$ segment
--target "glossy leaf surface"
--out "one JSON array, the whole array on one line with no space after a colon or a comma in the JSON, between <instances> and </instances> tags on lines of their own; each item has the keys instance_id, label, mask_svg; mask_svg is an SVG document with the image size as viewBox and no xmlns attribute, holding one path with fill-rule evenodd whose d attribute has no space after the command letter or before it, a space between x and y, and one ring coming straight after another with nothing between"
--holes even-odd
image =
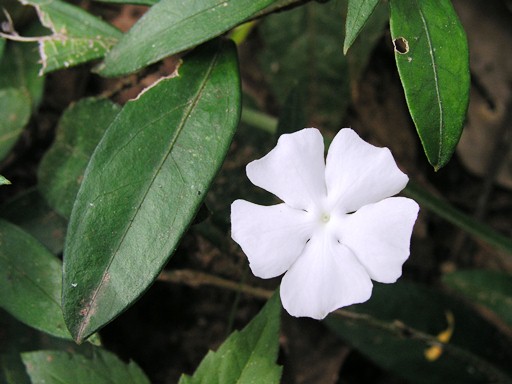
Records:
<instances>
[{"instance_id":1,"label":"glossy leaf surface","mask_svg":"<svg viewBox=\"0 0 512 384\"><path fill-rule=\"evenodd\" d=\"M280 381L282 368L276 364L279 345L280 309L279 293L275 293L256 317L240 332L234 331L215 352L209 351L195 372L192 376L183 375L178 384L186 384L213 383L217 384L228 383L255 383L278 384Z\"/></svg>"},{"instance_id":2,"label":"glossy leaf surface","mask_svg":"<svg viewBox=\"0 0 512 384\"><path fill-rule=\"evenodd\" d=\"M39 189L53 208L66 218L70 217L72 208L86 168L92 154L107 128L120 111L120 107L108 100L103 99L83 99L66 110L60 120L55 140L51 148L45 155L39 167L38 172Z\"/></svg>"},{"instance_id":3,"label":"glossy leaf surface","mask_svg":"<svg viewBox=\"0 0 512 384\"><path fill-rule=\"evenodd\" d=\"M276 0L197 0L193 1L171 0L161 0L150 9L130 30L106 56L104 62L99 68L99 73L105 76L116 76L132 72L166 57L193 47L225 32L248 18L252 15L275 1Z\"/></svg>"},{"instance_id":4,"label":"glossy leaf surface","mask_svg":"<svg viewBox=\"0 0 512 384\"><path fill-rule=\"evenodd\" d=\"M188 56L176 77L162 80L144 92L135 100L128 102L108 129L93 155L87 169L72 212L64 254L63 308L67 324L76 340L81 341L125 310L153 281L176 247L181 237L193 219L217 171L222 163L239 120L240 106L240 87L235 47L229 42L214 42Z\"/></svg>"},{"instance_id":5,"label":"glossy leaf surface","mask_svg":"<svg viewBox=\"0 0 512 384\"><path fill-rule=\"evenodd\" d=\"M62 282L62 270L60 261L36 240L19 228L3 220L0 220L0 287L0 306L19 320L30 326L55 336L65 338L71 338L64 321L60 305L60 298Z\"/></svg>"},{"instance_id":6,"label":"glossy leaf surface","mask_svg":"<svg viewBox=\"0 0 512 384\"><path fill-rule=\"evenodd\" d=\"M126 364L110 352L96 348L91 358L77 353L73 354L62 351L45 351L26 352L22 354L22 359L33 384L65 383L70 384L150 384L149 380L138 366L133 362Z\"/></svg>"},{"instance_id":7,"label":"glossy leaf surface","mask_svg":"<svg viewBox=\"0 0 512 384\"><path fill-rule=\"evenodd\" d=\"M344 53L346 54L348 50L355 40L365 25L368 21L379 2L379 0L348 0L348 8L346 22L346 30L343 49Z\"/></svg>"},{"instance_id":8,"label":"glossy leaf surface","mask_svg":"<svg viewBox=\"0 0 512 384\"><path fill-rule=\"evenodd\" d=\"M22 3L34 6L43 25L51 30L53 34L39 38L39 47L42 64L41 74L59 69L71 67L94 59L101 58L118 40L122 36L121 32L109 24L78 7L59 0L23 0Z\"/></svg>"},{"instance_id":9,"label":"glossy leaf surface","mask_svg":"<svg viewBox=\"0 0 512 384\"><path fill-rule=\"evenodd\" d=\"M471 270L459 271L448 274L443 277L443 282L451 288L460 293L472 302L476 303L490 310L500 317L509 327L512 327L512 277L510 274L497 271Z\"/></svg>"},{"instance_id":10,"label":"glossy leaf surface","mask_svg":"<svg viewBox=\"0 0 512 384\"><path fill-rule=\"evenodd\" d=\"M358 350L383 368L403 377L414 383L444 383L465 384L489 382L510 382L512 378L512 371L508 362L512 359L510 340L465 305L451 297L416 284L402 282L391 285L376 285L371 299L368 303L353 306L349 309L364 315L358 320L352 320L331 316L326 322L331 329ZM453 317L453 333L444 345L436 337L450 327L448 317ZM413 334L406 329L405 324L422 333L421 337ZM430 336L430 341L421 338ZM431 348L436 348L434 355Z\"/></svg>"},{"instance_id":11,"label":"glossy leaf surface","mask_svg":"<svg viewBox=\"0 0 512 384\"><path fill-rule=\"evenodd\" d=\"M462 131L468 105L470 81L468 48L466 36L450 0L421 1L417 0L390 0L391 13L390 22L391 32L395 47L395 57L410 113L415 124L429 162L436 170L444 166L449 160L459 140Z\"/></svg>"},{"instance_id":12,"label":"glossy leaf surface","mask_svg":"<svg viewBox=\"0 0 512 384\"><path fill-rule=\"evenodd\" d=\"M29 119L31 111L31 101L29 96L21 90L16 88L5 88L0 90L0 160L5 157L16 142Z\"/></svg>"}]
</instances>

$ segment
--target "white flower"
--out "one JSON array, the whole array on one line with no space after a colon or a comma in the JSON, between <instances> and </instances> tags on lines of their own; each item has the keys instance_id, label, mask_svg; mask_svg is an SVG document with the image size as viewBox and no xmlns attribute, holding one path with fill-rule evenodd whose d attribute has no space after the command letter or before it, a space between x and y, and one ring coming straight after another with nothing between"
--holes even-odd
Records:
<instances>
[{"instance_id":1,"label":"white flower","mask_svg":"<svg viewBox=\"0 0 512 384\"><path fill-rule=\"evenodd\" d=\"M322 319L329 313L341 307L366 301L371 297L372 280L384 283L394 283L402 274L402 265L409 256L410 238L419 208L415 201L401 197L392 197L406 186L409 178L399 170L389 150L375 147L364 141L351 129L343 129L334 137L325 162L323 138L316 128L308 128L295 133L282 135L276 147L264 157L247 164L247 174L252 183L274 194L285 202L271 206L261 206L242 200L236 200L231 206L232 237L247 255L252 272L260 278L273 278L286 272L282 280L280 291L283 306L292 316Z\"/></svg>"}]
</instances>

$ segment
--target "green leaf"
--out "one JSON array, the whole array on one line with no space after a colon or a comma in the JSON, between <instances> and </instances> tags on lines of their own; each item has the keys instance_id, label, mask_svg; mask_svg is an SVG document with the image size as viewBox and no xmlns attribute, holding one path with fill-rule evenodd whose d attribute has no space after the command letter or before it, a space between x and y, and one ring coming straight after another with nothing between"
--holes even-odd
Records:
<instances>
[{"instance_id":1,"label":"green leaf","mask_svg":"<svg viewBox=\"0 0 512 384\"><path fill-rule=\"evenodd\" d=\"M446 0L421 1L417 0L390 0L391 11L390 26L395 49L396 62L410 112L423 145L424 150L429 161L436 170L446 165L454 151L461 135L468 105L470 80L468 46L464 31L450 1Z\"/></svg>"},{"instance_id":2,"label":"green leaf","mask_svg":"<svg viewBox=\"0 0 512 384\"><path fill-rule=\"evenodd\" d=\"M38 39L42 64L41 73L46 73L59 69L71 67L91 60L101 58L118 40L123 35L120 31L80 8L58 0L22 0L22 3L34 6L43 25L51 30L52 34Z\"/></svg>"},{"instance_id":3,"label":"green leaf","mask_svg":"<svg viewBox=\"0 0 512 384\"><path fill-rule=\"evenodd\" d=\"M4 89L0 89L0 159L3 159L14 145L22 132L29 119L31 110L30 109L31 102L29 96L21 90L13 88L6 88Z\"/></svg>"},{"instance_id":4,"label":"green leaf","mask_svg":"<svg viewBox=\"0 0 512 384\"><path fill-rule=\"evenodd\" d=\"M149 380L138 366L133 362L126 364L110 352L100 349L96 349L91 358L85 356L80 354L73 354L62 351L47 351L26 352L22 354L22 359L33 384L141 384L150 384Z\"/></svg>"},{"instance_id":5,"label":"green leaf","mask_svg":"<svg viewBox=\"0 0 512 384\"><path fill-rule=\"evenodd\" d=\"M239 120L240 108L240 86L235 46L229 42L215 42L202 48L187 58L176 77L162 80L144 92L135 100L128 102L109 128L94 153L88 166L72 212L64 255L63 307L67 325L77 341L81 341L122 312L147 289L167 261L192 220L226 154Z\"/></svg>"},{"instance_id":6,"label":"green leaf","mask_svg":"<svg viewBox=\"0 0 512 384\"><path fill-rule=\"evenodd\" d=\"M349 315L343 318L331 315L326 322L331 329L358 350L383 368L391 371L414 383L437 383L464 384L497 382L509 384L512 380L510 363L512 356L509 339L463 304L446 295L415 284L402 282L392 285L376 285L370 302L350 307L351 320ZM427 359L427 353L434 348L438 354L430 355ZM436 337L443 332L444 343ZM448 319L453 316L451 328ZM406 327L416 329L414 333ZM453 327L453 333L446 331Z\"/></svg>"},{"instance_id":7,"label":"green leaf","mask_svg":"<svg viewBox=\"0 0 512 384\"><path fill-rule=\"evenodd\" d=\"M42 160L38 170L39 189L50 205L58 212L66 218L70 217L72 208L86 168L90 158L94 150L108 127L120 111L120 107L107 99L83 99L69 107L62 116L58 127L55 142Z\"/></svg>"},{"instance_id":8,"label":"green leaf","mask_svg":"<svg viewBox=\"0 0 512 384\"><path fill-rule=\"evenodd\" d=\"M344 54L346 54L348 50L372 15L380 0L348 0L348 8L346 22L346 30L343 49Z\"/></svg>"},{"instance_id":9,"label":"green leaf","mask_svg":"<svg viewBox=\"0 0 512 384\"><path fill-rule=\"evenodd\" d=\"M104 63L97 69L100 74L106 76L116 76L129 73L156 62L165 57L193 47L225 32L245 20L258 11L273 3L276 0L197 0L193 1L169 0L161 0L150 9L130 30L106 56Z\"/></svg>"},{"instance_id":10,"label":"green leaf","mask_svg":"<svg viewBox=\"0 0 512 384\"><path fill-rule=\"evenodd\" d=\"M209 351L192 376L182 375L178 384L221 383L237 383L242 384L255 383L276 384L280 382L282 368L276 364L279 344L280 310L279 292L276 292L256 317L241 331L234 331L216 352Z\"/></svg>"},{"instance_id":11,"label":"green leaf","mask_svg":"<svg viewBox=\"0 0 512 384\"><path fill-rule=\"evenodd\" d=\"M299 85L296 91L302 93L305 103L304 114L308 124L338 130L349 102L349 84L347 59L342 54L340 43L343 39L342 17L345 2L335 0L326 4L310 3L287 12L270 15L262 22L259 28L264 44L260 62L273 92L280 104L284 105L291 90Z\"/></svg>"},{"instance_id":12,"label":"green leaf","mask_svg":"<svg viewBox=\"0 0 512 384\"><path fill-rule=\"evenodd\" d=\"M0 206L0 217L18 226L28 233L36 239L55 255L61 254L64 246L64 239L67 225L67 221L57 213L49 207L46 201L36 189L30 189L15 196L16 197Z\"/></svg>"},{"instance_id":13,"label":"green leaf","mask_svg":"<svg viewBox=\"0 0 512 384\"><path fill-rule=\"evenodd\" d=\"M512 277L510 274L497 271L471 270L459 271L443 276L443 283L460 293L472 302L477 303L497 314L508 326L512 327Z\"/></svg>"},{"instance_id":14,"label":"green leaf","mask_svg":"<svg viewBox=\"0 0 512 384\"><path fill-rule=\"evenodd\" d=\"M3 176L1 174L0 177L0 185L7 185L11 184L11 182Z\"/></svg>"},{"instance_id":15,"label":"green leaf","mask_svg":"<svg viewBox=\"0 0 512 384\"><path fill-rule=\"evenodd\" d=\"M157 3L158 3L159 0L97 0L95 1L107 3L125 4L142 5L151 6Z\"/></svg>"},{"instance_id":16,"label":"green leaf","mask_svg":"<svg viewBox=\"0 0 512 384\"><path fill-rule=\"evenodd\" d=\"M3 220L0 220L0 287L0 306L6 310L19 320L30 326L55 336L65 338L71 338L65 325L60 305L60 298L62 282L62 270L60 261L36 240L19 228Z\"/></svg>"},{"instance_id":17,"label":"green leaf","mask_svg":"<svg viewBox=\"0 0 512 384\"><path fill-rule=\"evenodd\" d=\"M39 55L36 44L32 43L25 43L9 42L3 58L0 62L0 88L15 88L25 93L30 97L31 103L33 109L38 106L41 100L44 88L44 77L38 74L40 66L39 59Z\"/></svg>"}]
</instances>

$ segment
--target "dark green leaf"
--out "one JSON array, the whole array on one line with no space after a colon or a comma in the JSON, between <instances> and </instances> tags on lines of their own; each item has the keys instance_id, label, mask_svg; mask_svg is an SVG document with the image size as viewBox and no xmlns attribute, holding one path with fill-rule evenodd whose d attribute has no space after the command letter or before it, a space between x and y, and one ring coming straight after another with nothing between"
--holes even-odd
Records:
<instances>
[{"instance_id":1,"label":"dark green leaf","mask_svg":"<svg viewBox=\"0 0 512 384\"><path fill-rule=\"evenodd\" d=\"M379 0L348 0L348 8L346 22L346 32L344 41L343 52L346 54L348 50L355 40L369 19L379 2Z\"/></svg>"},{"instance_id":2,"label":"dark green leaf","mask_svg":"<svg viewBox=\"0 0 512 384\"><path fill-rule=\"evenodd\" d=\"M149 384L150 382L141 369L133 362L126 364L110 352L96 348L91 358L78 354L73 354L62 351L46 351L26 352L22 354L22 359L33 384L145 384Z\"/></svg>"},{"instance_id":3,"label":"dark green leaf","mask_svg":"<svg viewBox=\"0 0 512 384\"><path fill-rule=\"evenodd\" d=\"M29 119L31 111L31 101L28 95L24 92L18 89L12 88L6 88L4 89L0 89L0 159L3 159L8 153L19 137Z\"/></svg>"},{"instance_id":4,"label":"dark green leaf","mask_svg":"<svg viewBox=\"0 0 512 384\"><path fill-rule=\"evenodd\" d=\"M57 255L62 252L64 244L64 240L67 224L66 220L50 208L45 200L36 189L32 189L18 195L12 200L0 206L0 216L10 222L18 226L35 238L53 253Z\"/></svg>"},{"instance_id":5,"label":"dark green leaf","mask_svg":"<svg viewBox=\"0 0 512 384\"><path fill-rule=\"evenodd\" d=\"M76 340L80 341L110 321L129 306L150 285L170 256L192 220L225 156L239 120L240 108L240 88L235 46L231 44L215 42L199 50L185 61L176 77L162 80L127 104L108 129L89 163L72 212L64 256L63 308L67 324Z\"/></svg>"},{"instance_id":6,"label":"dark green leaf","mask_svg":"<svg viewBox=\"0 0 512 384\"><path fill-rule=\"evenodd\" d=\"M55 141L53 145L42 160L38 171L39 189L50 205L58 212L66 218L70 217L72 208L84 174L86 167L93 152L107 128L120 111L120 107L108 100L102 99L84 99L74 104L65 111L60 120Z\"/></svg>"},{"instance_id":7,"label":"dark green leaf","mask_svg":"<svg viewBox=\"0 0 512 384\"><path fill-rule=\"evenodd\" d=\"M392 285L376 285L370 302L350 307L353 311L363 315L356 319L343 318L332 316L325 322L336 333L383 368L391 371L415 383L439 383L462 384L499 382L504 383L512 382L511 370L512 352L509 339L463 304L448 296L418 285L403 282ZM447 317L453 314L453 334L446 345L436 340L436 336L448 328ZM434 346L441 353L434 359L427 359L426 352ZM418 335L406 330L404 324L422 333Z\"/></svg>"},{"instance_id":8,"label":"dark green leaf","mask_svg":"<svg viewBox=\"0 0 512 384\"><path fill-rule=\"evenodd\" d=\"M47 73L54 70L71 67L94 59L101 58L121 37L122 33L115 28L92 15L80 8L58 0L24 0L24 3L34 6L38 13L41 23L52 31L52 35L41 37L39 41L39 46L42 63L41 73Z\"/></svg>"},{"instance_id":9,"label":"dark green leaf","mask_svg":"<svg viewBox=\"0 0 512 384\"><path fill-rule=\"evenodd\" d=\"M107 3L127 4L142 5L151 6L157 3L158 3L159 0L95 0L97 1Z\"/></svg>"},{"instance_id":10,"label":"dark green leaf","mask_svg":"<svg viewBox=\"0 0 512 384\"><path fill-rule=\"evenodd\" d=\"M3 220L0 220L0 287L0 306L5 309L15 317L26 324L55 336L65 338L71 337L65 325L60 305L60 298L62 282L61 262L35 239L17 227Z\"/></svg>"},{"instance_id":11,"label":"dark green leaf","mask_svg":"<svg viewBox=\"0 0 512 384\"><path fill-rule=\"evenodd\" d=\"M299 84L297 91L302 93L306 101L304 112L308 125L335 129L339 128L349 102L348 64L342 53L340 43L343 39L342 19L345 1L334 0L326 4L309 3L291 11L271 15L265 19L260 28L265 47L261 56L261 65L265 69L271 88L282 106L291 90Z\"/></svg>"},{"instance_id":12,"label":"dark green leaf","mask_svg":"<svg viewBox=\"0 0 512 384\"><path fill-rule=\"evenodd\" d=\"M192 376L182 375L178 384L189 384L210 383L214 384L233 383L245 384L254 383L276 384L280 382L282 368L276 364L279 344L280 314L280 307L279 294L277 291L256 317L240 332L234 331L215 353L210 350Z\"/></svg>"},{"instance_id":13,"label":"dark green leaf","mask_svg":"<svg viewBox=\"0 0 512 384\"><path fill-rule=\"evenodd\" d=\"M36 44L32 43L23 43L9 42L3 58L0 62L0 88L15 88L27 94L30 98L33 109L39 105L43 93L44 85L44 77L39 75L40 59Z\"/></svg>"},{"instance_id":14,"label":"dark green leaf","mask_svg":"<svg viewBox=\"0 0 512 384\"><path fill-rule=\"evenodd\" d=\"M131 29L106 56L104 62L98 69L100 74L106 76L115 76L129 73L156 62L165 57L188 49L219 35L247 19L252 15L275 1L276 0L198 0L192 1L170 0L161 0L150 9Z\"/></svg>"},{"instance_id":15,"label":"dark green leaf","mask_svg":"<svg viewBox=\"0 0 512 384\"><path fill-rule=\"evenodd\" d=\"M470 81L468 48L465 33L454 10L450 0L421 1L417 0L390 0L391 16L390 23L392 36L395 47L395 57L409 109L429 161L436 170L444 166L449 160L460 138L468 106Z\"/></svg>"},{"instance_id":16,"label":"dark green leaf","mask_svg":"<svg viewBox=\"0 0 512 384\"><path fill-rule=\"evenodd\" d=\"M466 271L459 271L445 275L442 281L451 288L459 292L471 301L479 304L489 309L500 317L508 326L512 327L512 277L510 274L496 271L472 270Z\"/></svg>"}]
</instances>

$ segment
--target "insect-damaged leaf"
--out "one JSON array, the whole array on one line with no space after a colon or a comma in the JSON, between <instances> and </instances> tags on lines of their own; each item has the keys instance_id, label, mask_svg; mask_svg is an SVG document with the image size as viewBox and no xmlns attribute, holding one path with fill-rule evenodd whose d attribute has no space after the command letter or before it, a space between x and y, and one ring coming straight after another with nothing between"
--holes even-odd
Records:
<instances>
[{"instance_id":1,"label":"insect-damaged leaf","mask_svg":"<svg viewBox=\"0 0 512 384\"><path fill-rule=\"evenodd\" d=\"M45 73L55 70L72 66L102 57L118 40L123 35L120 31L78 7L58 0L21 0L23 4L34 6L43 25L51 30L53 34L38 38L42 66L41 73Z\"/></svg>"},{"instance_id":2,"label":"insect-damaged leaf","mask_svg":"<svg viewBox=\"0 0 512 384\"><path fill-rule=\"evenodd\" d=\"M450 0L433 0L429 1L411 0L391 0L390 5L391 11L390 26L395 49L395 57L410 113L415 124L428 160L436 170L444 166L449 160L460 138L469 100L470 79L468 49L466 36Z\"/></svg>"},{"instance_id":3,"label":"insect-damaged leaf","mask_svg":"<svg viewBox=\"0 0 512 384\"><path fill-rule=\"evenodd\" d=\"M200 49L185 60L177 77L162 80L125 106L108 129L94 153L88 166L72 212L64 254L63 311L68 326L77 341L81 341L114 318L142 294L156 277L192 220L224 158L239 120L240 106L240 88L236 52L233 43L215 42Z\"/></svg>"}]
</instances>

